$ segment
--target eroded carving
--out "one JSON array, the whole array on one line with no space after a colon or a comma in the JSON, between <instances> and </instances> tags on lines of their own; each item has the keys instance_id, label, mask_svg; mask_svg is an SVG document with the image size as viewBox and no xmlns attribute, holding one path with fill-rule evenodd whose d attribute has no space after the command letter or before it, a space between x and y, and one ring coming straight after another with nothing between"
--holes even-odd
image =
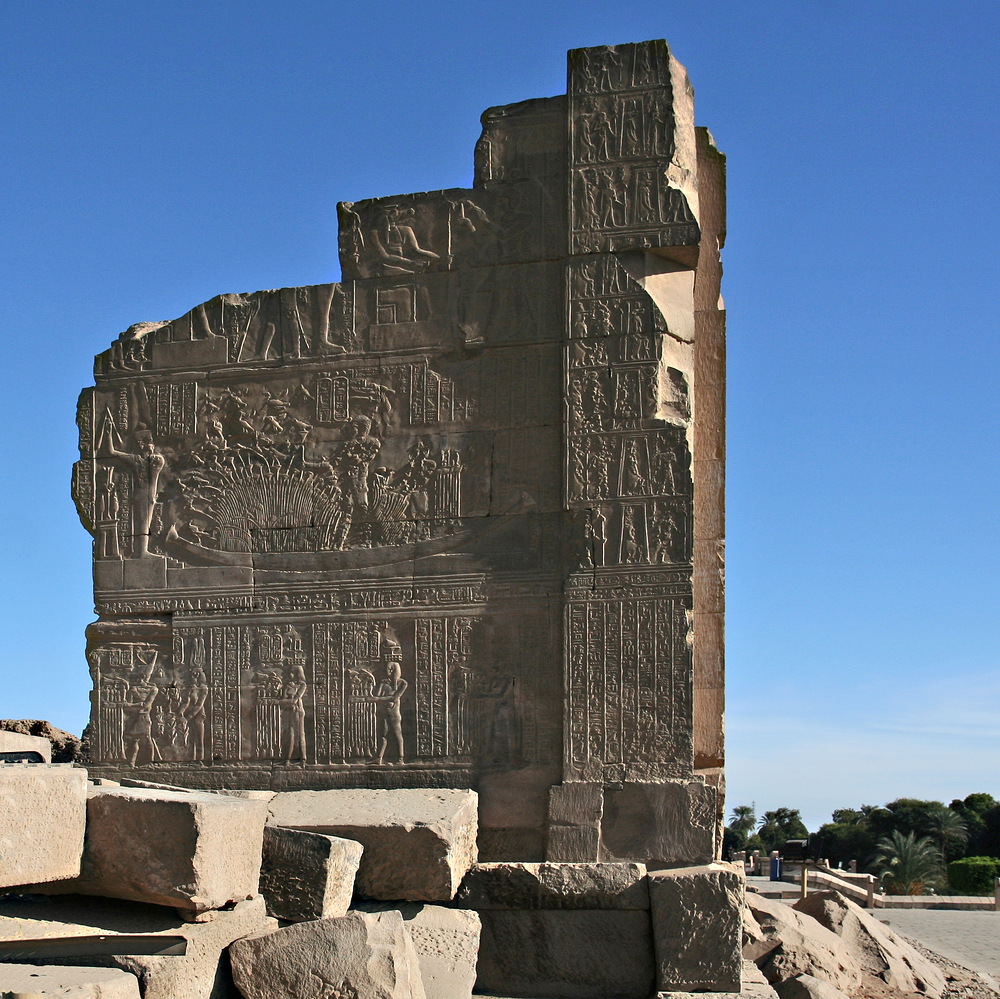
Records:
<instances>
[{"instance_id":1,"label":"eroded carving","mask_svg":"<svg viewBox=\"0 0 1000 999\"><path fill-rule=\"evenodd\" d=\"M96 386L81 395L74 497L94 543L98 621L91 635L95 764L209 784L479 786L488 771L517 771L529 783L576 777L684 776L692 772L689 622L693 525L691 315L662 314L648 288L663 270L696 266L699 232L691 117L683 74L661 42L571 52L568 95L491 109L484 116L473 187L340 204L341 283L218 296L170 322L137 324L119 336L95 363Z\"/></svg>"}]
</instances>

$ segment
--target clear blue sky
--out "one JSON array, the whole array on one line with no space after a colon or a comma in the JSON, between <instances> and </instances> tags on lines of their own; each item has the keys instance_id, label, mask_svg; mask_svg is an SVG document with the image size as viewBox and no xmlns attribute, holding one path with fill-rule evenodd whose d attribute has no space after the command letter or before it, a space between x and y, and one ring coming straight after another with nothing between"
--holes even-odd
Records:
<instances>
[{"instance_id":1,"label":"clear blue sky","mask_svg":"<svg viewBox=\"0 0 1000 999\"><path fill-rule=\"evenodd\" d=\"M0 715L42 717L79 732L88 713L84 628L91 619L90 544L69 500L76 395L91 379L91 358L132 322L174 318L217 293L336 280L336 201L470 184L479 116L485 107L564 92L566 49L665 36L695 82L698 117L729 156L729 234L724 291L729 313L728 803L799 807L813 829L836 808L901 796L950 797L984 789L1000 797L997 375L1000 117L997 111L1000 4L989 2L794 2L462 3L36 2L1 5L0 319L6 344L2 405L3 622Z\"/></svg>"}]
</instances>

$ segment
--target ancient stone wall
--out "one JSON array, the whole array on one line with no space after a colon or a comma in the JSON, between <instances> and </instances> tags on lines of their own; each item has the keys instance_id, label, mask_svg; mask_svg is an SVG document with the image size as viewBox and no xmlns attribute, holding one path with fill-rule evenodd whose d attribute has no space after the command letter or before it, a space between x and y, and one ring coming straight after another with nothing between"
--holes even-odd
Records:
<instances>
[{"instance_id":1,"label":"ancient stone wall","mask_svg":"<svg viewBox=\"0 0 1000 999\"><path fill-rule=\"evenodd\" d=\"M133 325L95 360L95 383L79 402L80 453L72 487L82 521L94 537L95 623L88 628L94 773L139 775L202 787L470 787L481 791L481 847L487 860L543 858L550 786L579 781L627 793L631 784L699 782L696 765L718 783L721 763L722 326L718 292L723 216L722 158L695 121L686 73L659 41L571 51L567 95L486 110L473 187L340 204L341 283L217 297L172 322Z\"/></svg>"}]
</instances>

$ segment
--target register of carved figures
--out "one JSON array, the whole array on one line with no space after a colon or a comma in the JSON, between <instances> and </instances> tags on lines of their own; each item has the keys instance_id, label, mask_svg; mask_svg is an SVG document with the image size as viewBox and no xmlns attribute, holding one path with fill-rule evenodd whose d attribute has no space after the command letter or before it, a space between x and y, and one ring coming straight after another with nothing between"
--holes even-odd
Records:
<instances>
[{"instance_id":1,"label":"register of carved figures","mask_svg":"<svg viewBox=\"0 0 1000 999\"><path fill-rule=\"evenodd\" d=\"M94 770L209 787L476 787L491 852L541 854L550 786L579 781L617 789L632 783L715 781L721 764L721 333L718 250L722 239L722 159L705 129L695 129L687 75L662 41L572 51L567 94L486 110L471 187L339 205L341 283L220 296L169 322L135 324L95 359L95 382L79 402L80 453L72 492L93 542L97 621L87 631L93 682L91 736Z\"/></svg>"}]
</instances>

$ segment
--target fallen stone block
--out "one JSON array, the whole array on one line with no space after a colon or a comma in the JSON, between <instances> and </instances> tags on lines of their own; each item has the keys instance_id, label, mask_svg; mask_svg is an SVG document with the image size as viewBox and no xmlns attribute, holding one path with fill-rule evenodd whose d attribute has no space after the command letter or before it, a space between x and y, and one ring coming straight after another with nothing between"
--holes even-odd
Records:
<instances>
[{"instance_id":1,"label":"fallen stone block","mask_svg":"<svg viewBox=\"0 0 1000 999\"><path fill-rule=\"evenodd\" d=\"M609 910L648 909L650 904L644 865L632 863L491 863L474 865L466 875L456 897L457 903L471 909L586 909Z\"/></svg>"},{"instance_id":2,"label":"fallen stone block","mask_svg":"<svg viewBox=\"0 0 1000 999\"><path fill-rule=\"evenodd\" d=\"M425 993L431 999L469 999L476 980L476 969L481 933L481 921L478 914L471 911L427 904L402 902L359 902L356 907L361 911L371 912L395 910L399 912L409 933L419 960L420 973Z\"/></svg>"},{"instance_id":3,"label":"fallen stone block","mask_svg":"<svg viewBox=\"0 0 1000 999\"><path fill-rule=\"evenodd\" d=\"M477 972L477 991L503 996L544 997L575 999L646 999L654 990L655 975L654 954L649 912L638 910L598 911L592 910L481 910L482 931Z\"/></svg>"},{"instance_id":4,"label":"fallen stone block","mask_svg":"<svg viewBox=\"0 0 1000 999\"><path fill-rule=\"evenodd\" d=\"M167 905L196 913L251 898L257 894L267 802L194 792L174 792L138 788L90 786L87 803L87 836L79 878L60 883L55 889L36 885L33 890L49 893L75 893Z\"/></svg>"},{"instance_id":5,"label":"fallen stone block","mask_svg":"<svg viewBox=\"0 0 1000 999\"><path fill-rule=\"evenodd\" d=\"M253 935L234 942L229 950L234 981L245 999L328 999L333 996L367 999L425 999L416 952L399 912L391 911L372 913L352 911L345 916L295 924L272 933Z\"/></svg>"},{"instance_id":6,"label":"fallen stone block","mask_svg":"<svg viewBox=\"0 0 1000 999\"><path fill-rule=\"evenodd\" d=\"M803 974L787 980L778 984L775 990L780 999L848 999L847 994L827 982L806 974Z\"/></svg>"},{"instance_id":7,"label":"fallen stone block","mask_svg":"<svg viewBox=\"0 0 1000 999\"><path fill-rule=\"evenodd\" d=\"M147 781L128 777L121 777L119 781L113 782L119 786L151 789L156 790L175 791L185 793L200 793L215 794L247 799L269 801L274 797L276 792L262 789L241 789L191 788L178 785Z\"/></svg>"},{"instance_id":8,"label":"fallen stone block","mask_svg":"<svg viewBox=\"0 0 1000 999\"><path fill-rule=\"evenodd\" d=\"M74 895L51 898L35 896L8 896L0 900L0 941L35 939L143 934L154 939L184 937L186 952L182 955L133 954L123 953L89 961L125 970L139 979L144 999L221 999L234 993L228 964L222 954L233 941L249 934L277 929L277 921L268 917L261 896L239 903L231 909L214 911L206 922L186 922L170 909L155 905Z\"/></svg>"},{"instance_id":9,"label":"fallen stone block","mask_svg":"<svg viewBox=\"0 0 1000 999\"><path fill-rule=\"evenodd\" d=\"M629 860L645 862L649 868L680 865L691 866L708 864L714 861L717 812L717 790L699 779L649 783L627 782L616 788L605 788L601 825L601 860Z\"/></svg>"},{"instance_id":10,"label":"fallen stone block","mask_svg":"<svg viewBox=\"0 0 1000 999\"><path fill-rule=\"evenodd\" d=\"M600 825L603 812L603 783L577 781L551 787L549 792L546 846L546 860L556 862L594 862L600 859Z\"/></svg>"},{"instance_id":11,"label":"fallen stone block","mask_svg":"<svg viewBox=\"0 0 1000 999\"><path fill-rule=\"evenodd\" d=\"M4 764L0 767L0 813L2 820L0 831L0 888L38 882L53 882L76 877L80 873L87 813L87 775L85 770L66 765Z\"/></svg>"},{"instance_id":12,"label":"fallen stone block","mask_svg":"<svg viewBox=\"0 0 1000 999\"><path fill-rule=\"evenodd\" d=\"M753 960L773 985L804 973L828 982L842 991L851 992L861 980L861 969L842 939L810 916L798 912L786 904L748 892L745 900L763 934L763 941L748 946L743 955Z\"/></svg>"},{"instance_id":13,"label":"fallen stone block","mask_svg":"<svg viewBox=\"0 0 1000 999\"><path fill-rule=\"evenodd\" d=\"M795 909L816 919L819 923L839 936L864 972L879 978L891 988L903 992L915 992L939 998L944 992L948 985L942 972L908 943L851 900L834 890L813 893L794 905Z\"/></svg>"},{"instance_id":14,"label":"fallen stone block","mask_svg":"<svg viewBox=\"0 0 1000 999\"><path fill-rule=\"evenodd\" d=\"M266 900L268 914L292 922L306 921L346 915L353 897L356 877L363 850L361 844L351 840L277 826L265 826L264 833L260 891Z\"/></svg>"},{"instance_id":15,"label":"fallen stone block","mask_svg":"<svg viewBox=\"0 0 1000 999\"><path fill-rule=\"evenodd\" d=\"M360 895L377 900L446 901L453 899L464 874L477 858L477 793L464 790L415 789L337 789L318 791L279 792L270 803L270 824L336 836L360 842L364 848L355 884Z\"/></svg>"},{"instance_id":16,"label":"fallen stone block","mask_svg":"<svg viewBox=\"0 0 1000 999\"><path fill-rule=\"evenodd\" d=\"M139 982L135 976L117 969L97 967L50 966L26 964L0 964L0 995L9 996L13 999L33 999L37 996L57 996L61 999L140 999Z\"/></svg>"},{"instance_id":17,"label":"fallen stone block","mask_svg":"<svg viewBox=\"0 0 1000 999\"><path fill-rule=\"evenodd\" d=\"M26 762L36 762L51 763L52 745L48 739L42 737L0 730L0 753L27 753L38 754L40 761L30 760Z\"/></svg>"},{"instance_id":18,"label":"fallen stone block","mask_svg":"<svg viewBox=\"0 0 1000 999\"><path fill-rule=\"evenodd\" d=\"M683 991L740 992L742 988L742 937L745 877L738 869L728 864L717 863L705 866L650 872L648 885L659 991Z\"/></svg>"}]
</instances>

